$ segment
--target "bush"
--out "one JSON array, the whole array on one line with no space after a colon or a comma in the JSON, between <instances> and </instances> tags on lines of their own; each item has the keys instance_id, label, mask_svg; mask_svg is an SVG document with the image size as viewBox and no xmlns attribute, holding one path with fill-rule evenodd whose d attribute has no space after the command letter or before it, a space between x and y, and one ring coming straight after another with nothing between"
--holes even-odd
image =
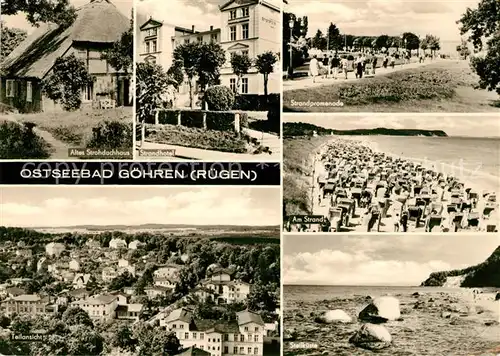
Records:
<instances>
[{"instance_id":1,"label":"bush","mask_svg":"<svg viewBox=\"0 0 500 356\"><path fill-rule=\"evenodd\" d=\"M203 128L203 114L201 111L197 110L184 110L186 111L181 111L181 124L182 126L198 128ZM177 120L176 119L175 124L177 124Z\"/></svg>"},{"instance_id":2,"label":"bush","mask_svg":"<svg viewBox=\"0 0 500 356\"><path fill-rule=\"evenodd\" d=\"M177 125L178 121L178 116L179 112L180 111L177 110L173 111L161 111L159 112L159 116L158 118L159 124L168 124ZM154 119L153 117L153 122L146 122L149 123L154 123Z\"/></svg>"},{"instance_id":3,"label":"bush","mask_svg":"<svg viewBox=\"0 0 500 356\"><path fill-rule=\"evenodd\" d=\"M229 113L208 112L206 118L207 130L229 131L234 130L234 114Z\"/></svg>"},{"instance_id":4,"label":"bush","mask_svg":"<svg viewBox=\"0 0 500 356\"><path fill-rule=\"evenodd\" d=\"M218 86L213 86L207 89L204 94L204 98L208 106L208 110L219 111L225 111L230 110L233 108L235 100L235 95L233 91L228 87L220 85L216 85Z\"/></svg>"},{"instance_id":5,"label":"bush","mask_svg":"<svg viewBox=\"0 0 500 356\"><path fill-rule=\"evenodd\" d=\"M125 148L132 148L132 124L115 121L102 121L97 126L92 129L92 136L87 145L90 148L110 149Z\"/></svg>"},{"instance_id":6,"label":"bush","mask_svg":"<svg viewBox=\"0 0 500 356\"><path fill-rule=\"evenodd\" d=\"M13 122L3 122L0 126L0 159L26 159L30 158L35 159L45 159L50 157L49 148L49 144L42 138L36 135L33 131L34 124L31 123L27 123L23 126Z\"/></svg>"},{"instance_id":7,"label":"bush","mask_svg":"<svg viewBox=\"0 0 500 356\"><path fill-rule=\"evenodd\" d=\"M247 113L243 112L241 112L240 115L240 128L248 128L249 126L249 117Z\"/></svg>"},{"instance_id":8,"label":"bush","mask_svg":"<svg viewBox=\"0 0 500 356\"><path fill-rule=\"evenodd\" d=\"M280 93L274 93L268 95L266 103L266 98L264 95L252 94L242 94L236 97L235 103L233 107L234 110L255 111L266 111L274 109L279 110L280 106Z\"/></svg>"}]
</instances>

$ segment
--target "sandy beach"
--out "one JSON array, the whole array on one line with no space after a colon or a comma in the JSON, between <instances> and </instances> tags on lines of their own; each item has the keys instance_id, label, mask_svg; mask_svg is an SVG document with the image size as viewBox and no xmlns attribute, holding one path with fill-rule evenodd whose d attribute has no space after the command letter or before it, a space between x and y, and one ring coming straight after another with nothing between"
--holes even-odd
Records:
<instances>
[{"instance_id":1,"label":"sandy beach","mask_svg":"<svg viewBox=\"0 0 500 356\"><path fill-rule=\"evenodd\" d=\"M481 171L454 166L447 163L402 156L380 151L375 143L368 136L332 136L331 140L311 153L314 163L311 196L313 214L328 217L329 226L316 224L308 226L292 225L288 226L289 232L308 231L365 232L369 231L388 232L414 232L483 231L494 232L498 230L499 212L496 196L499 184L498 178Z\"/></svg>"},{"instance_id":2,"label":"sandy beach","mask_svg":"<svg viewBox=\"0 0 500 356\"><path fill-rule=\"evenodd\" d=\"M380 324L388 331L392 339L389 346L375 352L381 355L429 356L452 355L460 356L485 355L496 355L500 353L500 333L499 316L500 302L495 300L495 291L491 289L483 289L475 297L471 289L457 288L437 288L409 287L384 290L367 287L361 290L367 295L337 292L344 287L323 287L313 298L311 290L319 287L305 286L285 286L284 329L284 355L369 355L374 353L348 342L352 335L361 328L364 323L358 319L358 315L373 299L383 295L391 295L399 300L401 315L398 319ZM353 319L349 322L324 323L318 322L317 316L326 311L338 309L343 310Z\"/></svg>"}]
</instances>

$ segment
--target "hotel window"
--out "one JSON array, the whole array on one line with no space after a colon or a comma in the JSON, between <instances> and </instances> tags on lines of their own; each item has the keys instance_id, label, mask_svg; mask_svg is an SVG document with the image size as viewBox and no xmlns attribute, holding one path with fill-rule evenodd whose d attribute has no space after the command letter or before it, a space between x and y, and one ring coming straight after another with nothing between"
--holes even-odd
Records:
<instances>
[{"instance_id":1,"label":"hotel window","mask_svg":"<svg viewBox=\"0 0 500 356\"><path fill-rule=\"evenodd\" d=\"M258 342L259 340L259 336L258 335L254 335L254 342Z\"/></svg>"},{"instance_id":2,"label":"hotel window","mask_svg":"<svg viewBox=\"0 0 500 356\"><path fill-rule=\"evenodd\" d=\"M236 80L235 78L231 78L230 81L230 89L234 92L236 93Z\"/></svg>"},{"instance_id":3,"label":"hotel window","mask_svg":"<svg viewBox=\"0 0 500 356\"><path fill-rule=\"evenodd\" d=\"M252 352L252 348L250 347L248 347L247 352L249 354L253 353Z\"/></svg>"},{"instance_id":4,"label":"hotel window","mask_svg":"<svg viewBox=\"0 0 500 356\"><path fill-rule=\"evenodd\" d=\"M230 20L235 19L237 15L237 14L236 10L231 10L230 13Z\"/></svg>"},{"instance_id":5,"label":"hotel window","mask_svg":"<svg viewBox=\"0 0 500 356\"><path fill-rule=\"evenodd\" d=\"M240 347L239 352L241 353L239 354L244 354L244 347Z\"/></svg>"},{"instance_id":6,"label":"hotel window","mask_svg":"<svg viewBox=\"0 0 500 356\"><path fill-rule=\"evenodd\" d=\"M255 332L258 332L259 331L259 327L255 327Z\"/></svg>"},{"instance_id":7,"label":"hotel window","mask_svg":"<svg viewBox=\"0 0 500 356\"><path fill-rule=\"evenodd\" d=\"M203 41L203 37L202 36L198 36L197 39L198 43L202 43Z\"/></svg>"},{"instance_id":8,"label":"hotel window","mask_svg":"<svg viewBox=\"0 0 500 356\"><path fill-rule=\"evenodd\" d=\"M258 349L256 346L254 349L254 354L257 355L258 353Z\"/></svg>"},{"instance_id":9,"label":"hotel window","mask_svg":"<svg viewBox=\"0 0 500 356\"><path fill-rule=\"evenodd\" d=\"M32 101L32 83L31 81L27 81L27 86L26 97L26 101L31 103Z\"/></svg>"},{"instance_id":10,"label":"hotel window","mask_svg":"<svg viewBox=\"0 0 500 356\"><path fill-rule=\"evenodd\" d=\"M249 37L249 24L243 24L242 27L242 39L248 39Z\"/></svg>"},{"instance_id":11,"label":"hotel window","mask_svg":"<svg viewBox=\"0 0 500 356\"><path fill-rule=\"evenodd\" d=\"M189 334L187 331L184 335L185 340L186 339L189 339Z\"/></svg>"},{"instance_id":12,"label":"hotel window","mask_svg":"<svg viewBox=\"0 0 500 356\"><path fill-rule=\"evenodd\" d=\"M211 34L211 41L213 42L217 42L217 34L213 33L215 34Z\"/></svg>"},{"instance_id":13,"label":"hotel window","mask_svg":"<svg viewBox=\"0 0 500 356\"><path fill-rule=\"evenodd\" d=\"M249 51L247 50L243 50L242 49L241 54L245 56L249 56Z\"/></svg>"},{"instance_id":14,"label":"hotel window","mask_svg":"<svg viewBox=\"0 0 500 356\"><path fill-rule=\"evenodd\" d=\"M229 334L224 334L224 341L229 341Z\"/></svg>"},{"instance_id":15,"label":"hotel window","mask_svg":"<svg viewBox=\"0 0 500 356\"><path fill-rule=\"evenodd\" d=\"M203 340L204 338L204 333L200 333L200 340Z\"/></svg>"},{"instance_id":16,"label":"hotel window","mask_svg":"<svg viewBox=\"0 0 500 356\"><path fill-rule=\"evenodd\" d=\"M156 36L157 34L157 28L151 28L153 29L149 29L148 32L148 36Z\"/></svg>"},{"instance_id":17,"label":"hotel window","mask_svg":"<svg viewBox=\"0 0 500 356\"><path fill-rule=\"evenodd\" d=\"M153 41L152 42L152 52L157 52L157 41L155 40Z\"/></svg>"},{"instance_id":18,"label":"hotel window","mask_svg":"<svg viewBox=\"0 0 500 356\"><path fill-rule=\"evenodd\" d=\"M244 327L244 331L248 332L248 327Z\"/></svg>"},{"instance_id":19,"label":"hotel window","mask_svg":"<svg viewBox=\"0 0 500 356\"><path fill-rule=\"evenodd\" d=\"M229 353L228 347L226 346L224 346L224 352L225 354Z\"/></svg>"},{"instance_id":20,"label":"hotel window","mask_svg":"<svg viewBox=\"0 0 500 356\"><path fill-rule=\"evenodd\" d=\"M9 79L7 80L6 81L6 97L14 97L14 86L15 81L10 79Z\"/></svg>"},{"instance_id":21,"label":"hotel window","mask_svg":"<svg viewBox=\"0 0 500 356\"><path fill-rule=\"evenodd\" d=\"M174 330L176 328L176 324L173 324L172 327Z\"/></svg>"},{"instance_id":22,"label":"hotel window","mask_svg":"<svg viewBox=\"0 0 500 356\"><path fill-rule=\"evenodd\" d=\"M249 8L247 7L245 7L241 9L242 11L242 17L248 17L249 15Z\"/></svg>"},{"instance_id":23,"label":"hotel window","mask_svg":"<svg viewBox=\"0 0 500 356\"><path fill-rule=\"evenodd\" d=\"M147 40L147 42L145 42L145 51L146 53L150 53L150 44Z\"/></svg>"},{"instance_id":24,"label":"hotel window","mask_svg":"<svg viewBox=\"0 0 500 356\"><path fill-rule=\"evenodd\" d=\"M196 339L197 337L197 333L193 332L193 339Z\"/></svg>"},{"instance_id":25,"label":"hotel window","mask_svg":"<svg viewBox=\"0 0 500 356\"><path fill-rule=\"evenodd\" d=\"M185 39L184 42L184 44L189 44L190 42L190 40L189 39Z\"/></svg>"},{"instance_id":26,"label":"hotel window","mask_svg":"<svg viewBox=\"0 0 500 356\"><path fill-rule=\"evenodd\" d=\"M233 349L233 354L238 354L238 349L239 348L235 347Z\"/></svg>"},{"instance_id":27,"label":"hotel window","mask_svg":"<svg viewBox=\"0 0 500 356\"><path fill-rule=\"evenodd\" d=\"M230 29L230 39L231 41L235 41L236 39L236 26L231 26Z\"/></svg>"},{"instance_id":28,"label":"hotel window","mask_svg":"<svg viewBox=\"0 0 500 356\"><path fill-rule=\"evenodd\" d=\"M244 342L245 341L245 337L242 333L242 335L240 335L240 342Z\"/></svg>"}]
</instances>

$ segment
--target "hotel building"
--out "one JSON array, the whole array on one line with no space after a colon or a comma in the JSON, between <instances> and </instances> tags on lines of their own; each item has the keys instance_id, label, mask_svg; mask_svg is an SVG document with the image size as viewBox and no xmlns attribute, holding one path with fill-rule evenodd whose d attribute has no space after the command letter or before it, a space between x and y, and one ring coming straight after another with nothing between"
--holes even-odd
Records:
<instances>
[{"instance_id":1,"label":"hotel building","mask_svg":"<svg viewBox=\"0 0 500 356\"><path fill-rule=\"evenodd\" d=\"M280 38L281 34L281 12L279 2L275 0L232 0L219 7L220 13L220 28L211 27L205 31L199 31L193 26L189 29L169 24L163 21L151 18L140 26L140 34L136 51L139 62L147 62L160 64L167 71L173 63L173 52L176 47L181 44L196 42L214 42L219 43L226 53L226 61L221 70L220 76L221 84L236 90L237 77L233 72L230 61L233 53L247 54L251 59L256 59L259 54L270 51L279 56L281 50ZM246 94L264 94L264 78L253 65L248 74L243 76L240 87L240 92ZM269 75L268 88L268 93L279 93L281 84L280 65L279 57L274 72ZM179 90L180 97L187 95L189 91L187 83L183 83ZM196 85L195 93L199 92Z\"/></svg>"}]
</instances>

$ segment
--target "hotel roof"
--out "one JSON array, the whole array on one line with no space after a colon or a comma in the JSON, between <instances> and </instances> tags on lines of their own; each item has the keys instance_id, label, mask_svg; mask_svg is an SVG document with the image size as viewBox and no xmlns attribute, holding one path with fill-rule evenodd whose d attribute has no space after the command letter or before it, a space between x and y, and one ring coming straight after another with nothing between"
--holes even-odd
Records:
<instances>
[{"instance_id":1,"label":"hotel roof","mask_svg":"<svg viewBox=\"0 0 500 356\"><path fill-rule=\"evenodd\" d=\"M264 325L264 323L260 315L254 312L248 311L249 310L245 310L237 313L236 312L238 324L240 326L250 323L255 323L260 325Z\"/></svg>"}]
</instances>

